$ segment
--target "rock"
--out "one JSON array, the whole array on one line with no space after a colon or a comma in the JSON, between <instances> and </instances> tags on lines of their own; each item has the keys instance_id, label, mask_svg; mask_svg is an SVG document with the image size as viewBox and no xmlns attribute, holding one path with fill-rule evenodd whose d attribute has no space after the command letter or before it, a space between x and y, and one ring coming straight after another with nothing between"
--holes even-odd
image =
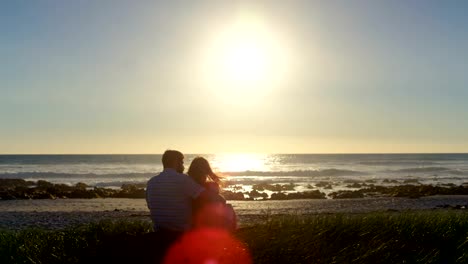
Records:
<instances>
[{"instance_id":1,"label":"rock","mask_svg":"<svg viewBox=\"0 0 468 264\"><path fill-rule=\"evenodd\" d=\"M3 191L1 192L0 193L0 199L3 200L16 200L16 197L12 195L8 192L7 191Z\"/></svg>"},{"instance_id":2,"label":"rock","mask_svg":"<svg viewBox=\"0 0 468 264\"><path fill-rule=\"evenodd\" d=\"M416 179L406 179L402 182L405 183L411 183L420 184L420 182Z\"/></svg>"},{"instance_id":3,"label":"rock","mask_svg":"<svg viewBox=\"0 0 468 264\"><path fill-rule=\"evenodd\" d=\"M384 178L383 183L399 183L397 182L399 181L395 180L391 179L393 180L385 179Z\"/></svg>"},{"instance_id":4,"label":"rock","mask_svg":"<svg viewBox=\"0 0 468 264\"><path fill-rule=\"evenodd\" d=\"M287 200L287 198L288 198L286 194L284 193L278 192L280 193L273 193L270 198L272 200Z\"/></svg>"},{"instance_id":5,"label":"rock","mask_svg":"<svg viewBox=\"0 0 468 264\"><path fill-rule=\"evenodd\" d=\"M260 184L256 184L252 186L253 190L260 191L262 191L267 190L276 192L287 191L293 191L296 186L295 184L291 183L283 185L279 184L275 184L261 183Z\"/></svg>"},{"instance_id":6,"label":"rock","mask_svg":"<svg viewBox=\"0 0 468 264\"><path fill-rule=\"evenodd\" d=\"M29 183L31 182L28 182L22 179L0 179L0 190L15 189L13 188L20 187L26 187L32 184Z\"/></svg>"},{"instance_id":7,"label":"rock","mask_svg":"<svg viewBox=\"0 0 468 264\"><path fill-rule=\"evenodd\" d=\"M352 183L354 184L350 184L345 187L349 188L361 188L363 185L359 183Z\"/></svg>"},{"instance_id":8,"label":"rock","mask_svg":"<svg viewBox=\"0 0 468 264\"><path fill-rule=\"evenodd\" d=\"M351 191L343 190L345 191L340 191L334 192L329 194L330 197L334 199L341 199L358 198L363 198L364 196L364 194L360 191Z\"/></svg>"},{"instance_id":9,"label":"rock","mask_svg":"<svg viewBox=\"0 0 468 264\"><path fill-rule=\"evenodd\" d=\"M248 197L253 198L268 198L268 194L261 192L263 193L256 191L258 190L253 190L247 194L250 196Z\"/></svg>"},{"instance_id":10,"label":"rock","mask_svg":"<svg viewBox=\"0 0 468 264\"><path fill-rule=\"evenodd\" d=\"M243 189L242 185L236 185L238 184L230 186L229 187L234 191L241 191Z\"/></svg>"},{"instance_id":11,"label":"rock","mask_svg":"<svg viewBox=\"0 0 468 264\"><path fill-rule=\"evenodd\" d=\"M51 183L44 180L38 180L36 186L39 188L44 189L54 187L54 184Z\"/></svg>"},{"instance_id":12,"label":"rock","mask_svg":"<svg viewBox=\"0 0 468 264\"><path fill-rule=\"evenodd\" d=\"M83 190L86 190L87 187L90 187L86 184L81 182L78 182L75 186L75 188Z\"/></svg>"},{"instance_id":13,"label":"rock","mask_svg":"<svg viewBox=\"0 0 468 264\"><path fill-rule=\"evenodd\" d=\"M330 186L332 185L328 182L324 181L321 181L315 184L316 187L323 187Z\"/></svg>"},{"instance_id":14,"label":"rock","mask_svg":"<svg viewBox=\"0 0 468 264\"><path fill-rule=\"evenodd\" d=\"M119 198L145 198L146 196L146 191L143 189L139 189L135 186L131 186L131 187L124 189L121 190L113 195L112 197Z\"/></svg>"},{"instance_id":15,"label":"rock","mask_svg":"<svg viewBox=\"0 0 468 264\"><path fill-rule=\"evenodd\" d=\"M245 200L244 194L240 192L224 191L221 193L223 197L225 197L226 200Z\"/></svg>"},{"instance_id":16,"label":"rock","mask_svg":"<svg viewBox=\"0 0 468 264\"><path fill-rule=\"evenodd\" d=\"M360 181L351 179L347 179L342 182L344 183L352 184L356 183L360 183Z\"/></svg>"}]
</instances>

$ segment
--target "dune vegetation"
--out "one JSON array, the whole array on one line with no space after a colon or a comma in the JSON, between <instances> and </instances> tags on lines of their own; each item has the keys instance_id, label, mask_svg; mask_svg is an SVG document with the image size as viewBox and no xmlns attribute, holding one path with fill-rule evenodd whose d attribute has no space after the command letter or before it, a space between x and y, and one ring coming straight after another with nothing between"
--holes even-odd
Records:
<instances>
[{"instance_id":1,"label":"dune vegetation","mask_svg":"<svg viewBox=\"0 0 468 264\"><path fill-rule=\"evenodd\" d=\"M233 236L244 245L250 253L253 263L468 263L468 214L462 211L448 210L426 211L389 212L358 214L332 214L276 216L266 213L261 216L261 220L246 226L236 231ZM140 221L113 221L112 220L59 230L27 229L16 231L0 230L0 263L84 263L105 261L143 263L150 246L145 238L152 232L151 223Z\"/></svg>"}]
</instances>

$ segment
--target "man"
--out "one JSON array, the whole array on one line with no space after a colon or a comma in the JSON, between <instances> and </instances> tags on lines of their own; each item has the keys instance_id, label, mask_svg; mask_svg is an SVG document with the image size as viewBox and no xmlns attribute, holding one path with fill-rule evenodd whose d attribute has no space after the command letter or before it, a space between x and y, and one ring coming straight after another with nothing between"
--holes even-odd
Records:
<instances>
[{"instance_id":1,"label":"man","mask_svg":"<svg viewBox=\"0 0 468 264\"><path fill-rule=\"evenodd\" d=\"M151 217L154 227L154 231L159 232L168 232L176 234L181 234L191 228L192 206L192 201L200 195L205 189L194 181L191 177L183 174L184 168L184 157L181 152L173 150L167 150L162 157L162 161L164 169L160 174L151 178L147 184L146 194L147 204L150 211Z\"/></svg>"}]
</instances>

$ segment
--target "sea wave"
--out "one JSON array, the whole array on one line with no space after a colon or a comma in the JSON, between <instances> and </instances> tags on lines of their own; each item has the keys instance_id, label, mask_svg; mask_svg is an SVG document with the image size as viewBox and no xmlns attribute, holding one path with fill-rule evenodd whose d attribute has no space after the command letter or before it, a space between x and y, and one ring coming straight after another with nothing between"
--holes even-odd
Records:
<instances>
[{"instance_id":1,"label":"sea wave","mask_svg":"<svg viewBox=\"0 0 468 264\"><path fill-rule=\"evenodd\" d=\"M363 161L357 163L361 165L372 166L406 166L410 165L417 166L423 166L434 165L438 164L437 162L419 161Z\"/></svg>"},{"instance_id":2,"label":"sea wave","mask_svg":"<svg viewBox=\"0 0 468 264\"><path fill-rule=\"evenodd\" d=\"M96 178L148 178L157 175L157 173L121 173L105 174L85 173L79 174L81 173L67 173L45 172L19 172L17 173L0 173L0 178L29 178L33 179L38 178L38 179L49 178L53 179L54 178L91 178L89 179Z\"/></svg>"},{"instance_id":3,"label":"sea wave","mask_svg":"<svg viewBox=\"0 0 468 264\"><path fill-rule=\"evenodd\" d=\"M453 169L445 167L419 167L415 168L408 168L396 170L391 171L393 172L402 173L444 173L458 175L468 175L468 171L464 171L457 169Z\"/></svg>"},{"instance_id":4,"label":"sea wave","mask_svg":"<svg viewBox=\"0 0 468 264\"><path fill-rule=\"evenodd\" d=\"M322 170L305 170L283 171L253 171L231 172L226 172L222 174L230 176L346 176L365 175L368 173L364 172L351 170L333 169L324 169Z\"/></svg>"},{"instance_id":5,"label":"sea wave","mask_svg":"<svg viewBox=\"0 0 468 264\"><path fill-rule=\"evenodd\" d=\"M17 173L0 173L0 178L32 178L30 179L39 178L104 178L149 178L158 174L159 173L115 173L105 174L85 173L81 174L77 173L68 173L46 172L19 172ZM221 172L220 174L227 176L345 176L366 175L367 173L359 171L336 169L325 169L321 170L304 170L282 171L249 171L251 170L236 172Z\"/></svg>"},{"instance_id":6,"label":"sea wave","mask_svg":"<svg viewBox=\"0 0 468 264\"><path fill-rule=\"evenodd\" d=\"M412 173L423 173L438 172L449 171L450 169L451 168L441 167L417 167L413 168L407 168L396 170L395 171L395 172Z\"/></svg>"}]
</instances>

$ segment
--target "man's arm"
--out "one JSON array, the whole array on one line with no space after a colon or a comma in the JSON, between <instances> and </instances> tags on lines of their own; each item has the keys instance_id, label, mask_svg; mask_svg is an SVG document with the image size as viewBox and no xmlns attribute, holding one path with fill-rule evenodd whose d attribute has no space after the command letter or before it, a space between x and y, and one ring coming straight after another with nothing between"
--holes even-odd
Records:
<instances>
[{"instance_id":1,"label":"man's arm","mask_svg":"<svg viewBox=\"0 0 468 264\"><path fill-rule=\"evenodd\" d=\"M206 189L202 186L197 183L190 177L184 174L183 187L184 194L188 196L193 199L194 199L200 196Z\"/></svg>"},{"instance_id":2,"label":"man's arm","mask_svg":"<svg viewBox=\"0 0 468 264\"><path fill-rule=\"evenodd\" d=\"M205 189L195 200L202 202L211 202L209 203L216 202L225 203L226 201L218 192L214 190L209 188L205 188Z\"/></svg>"}]
</instances>

